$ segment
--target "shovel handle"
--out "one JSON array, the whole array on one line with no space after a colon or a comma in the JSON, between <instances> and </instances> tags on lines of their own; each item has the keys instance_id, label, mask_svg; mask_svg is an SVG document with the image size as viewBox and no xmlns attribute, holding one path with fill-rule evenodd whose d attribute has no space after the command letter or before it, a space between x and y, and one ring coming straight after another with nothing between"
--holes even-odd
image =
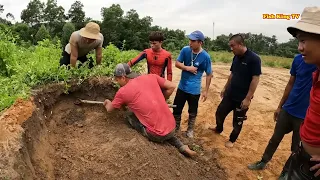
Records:
<instances>
[{"instance_id":1,"label":"shovel handle","mask_svg":"<svg viewBox=\"0 0 320 180\"><path fill-rule=\"evenodd\" d=\"M94 104L102 104L102 106L104 102L98 101L82 100L79 100L83 103Z\"/></svg>"}]
</instances>

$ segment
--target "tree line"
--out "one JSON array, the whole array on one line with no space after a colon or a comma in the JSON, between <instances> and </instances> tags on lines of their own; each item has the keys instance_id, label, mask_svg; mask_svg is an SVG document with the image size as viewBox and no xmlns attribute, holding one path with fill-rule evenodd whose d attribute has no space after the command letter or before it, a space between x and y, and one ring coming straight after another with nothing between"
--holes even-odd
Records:
<instances>
[{"instance_id":1,"label":"tree line","mask_svg":"<svg viewBox=\"0 0 320 180\"><path fill-rule=\"evenodd\" d=\"M101 21L87 17L83 9L84 5L79 1L75 1L67 12L62 6L57 5L57 0L49 0L45 3L38 0L31 0L25 9L23 9L20 16L21 22L13 22L15 18L10 12L6 12L6 18L0 18L0 28L9 29L17 38L16 42L20 45L27 46L31 46L44 39L49 39L55 42L61 42L61 49L68 43L71 33L84 27L86 23L92 21L98 23L101 28L101 32L104 36L104 47L110 43L121 49L127 50L131 49L142 50L149 47L148 36L151 31L162 31L166 38L163 45L164 48L170 51L180 50L184 46L188 44L185 31L178 29L171 29L164 27L156 26L152 26L153 19L150 16L140 17L136 10L132 9L125 13L119 4L113 4L109 7L102 7L100 12L101 14ZM269 37L262 34L254 34L250 33L243 33L247 46L258 54L268 55L272 55L291 58L298 53L297 47L298 41L295 39L291 39L287 42L283 43L279 43L276 36ZM229 38L232 36L231 32L229 35L222 34L213 39L206 37L204 48L209 51L230 51L228 44ZM0 4L0 15L5 13L5 7Z\"/></svg>"}]
</instances>

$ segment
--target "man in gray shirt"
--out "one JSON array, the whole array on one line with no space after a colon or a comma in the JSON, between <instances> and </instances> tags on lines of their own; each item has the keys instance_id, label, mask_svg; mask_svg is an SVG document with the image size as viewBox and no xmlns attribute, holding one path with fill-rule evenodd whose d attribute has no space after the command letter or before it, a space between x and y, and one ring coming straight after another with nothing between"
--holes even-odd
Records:
<instances>
[{"instance_id":1,"label":"man in gray shirt","mask_svg":"<svg viewBox=\"0 0 320 180\"><path fill-rule=\"evenodd\" d=\"M87 54L91 51L95 49L96 58L96 62L97 64L101 64L102 54L102 47L104 38L102 34L100 33L100 29L99 25L93 22L89 22L85 27L78 31L73 32L70 37L69 43L66 45L64 50L62 54L62 58L60 60L60 66L65 65L71 65L71 67L75 67L76 65L77 60L78 60L83 63L88 61L88 59ZM93 61L90 57L89 64L89 68L93 68Z\"/></svg>"}]
</instances>

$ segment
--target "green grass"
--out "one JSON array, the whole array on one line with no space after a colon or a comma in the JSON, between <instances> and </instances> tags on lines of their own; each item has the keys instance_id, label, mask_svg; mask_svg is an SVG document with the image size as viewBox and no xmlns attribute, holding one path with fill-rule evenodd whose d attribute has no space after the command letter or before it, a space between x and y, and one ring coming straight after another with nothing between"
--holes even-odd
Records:
<instances>
[{"instance_id":1,"label":"green grass","mask_svg":"<svg viewBox=\"0 0 320 180\"><path fill-rule=\"evenodd\" d=\"M274 56L260 55L260 57L262 62L262 66L269 67L284 68L289 69L291 68L291 64L293 60L294 59L281 57ZM233 54L232 52L220 51L209 51L209 54L211 58L213 63L231 63L234 55ZM174 51L172 54L174 59L176 59L178 56L179 55L179 51Z\"/></svg>"}]
</instances>

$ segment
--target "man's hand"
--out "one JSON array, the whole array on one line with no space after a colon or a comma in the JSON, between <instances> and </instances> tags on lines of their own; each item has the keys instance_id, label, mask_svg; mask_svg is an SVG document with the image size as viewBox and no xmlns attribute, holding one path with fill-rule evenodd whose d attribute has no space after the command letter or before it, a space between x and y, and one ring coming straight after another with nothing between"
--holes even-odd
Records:
<instances>
[{"instance_id":1,"label":"man's hand","mask_svg":"<svg viewBox=\"0 0 320 180\"><path fill-rule=\"evenodd\" d=\"M104 105L107 111L109 112L111 110L110 107L111 106L112 108L112 102L108 99L107 98L104 102Z\"/></svg>"},{"instance_id":2,"label":"man's hand","mask_svg":"<svg viewBox=\"0 0 320 180\"><path fill-rule=\"evenodd\" d=\"M277 109L274 113L274 121L276 122L278 118L279 114L281 110L281 108L277 108Z\"/></svg>"},{"instance_id":3,"label":"man's hand","mask_svg":"<svg viewBox=\"0 0 320 180\"><path fill-rule=\"evenodd\" d=\"M194 74L197 74L197 68L193 66L188 66L187 65L186 70Z\"/></svg>"},{"instance_id":4,"label":"man's hand","mask_svg":"<svg viewBox=\"0 0 320 180\"><path fill-rule=\"evenodd\" d=\"M204 103L207 99L208 90L207 92L207 90L204 90L202 94L202 99Z\"/></svg>"},{"instance_id":5,"label":"man's hand","mask_svg":"<svg viewBox=\"0 0 320 180\"><path fill-rule=\"evenodd\" d=\"M319 162L319 163L314 166L310 168L310 171L317 170L317 172L313 175L316 177L318 177L320 175L320 156L315 156L313 157L309 160L314 161Z\"/></svg>"},{"instance_id":6,"label":"man's hand","mask_svg":"<svg viewBox=\"0 0 320 180\"><path fill-rule=\"evenodd\" d=\"M251 100L252 99L246 98L242 101L241 105L241 109L243 109L243 110L248 108L250 104Z\"/></svg>"}]
</instances>

